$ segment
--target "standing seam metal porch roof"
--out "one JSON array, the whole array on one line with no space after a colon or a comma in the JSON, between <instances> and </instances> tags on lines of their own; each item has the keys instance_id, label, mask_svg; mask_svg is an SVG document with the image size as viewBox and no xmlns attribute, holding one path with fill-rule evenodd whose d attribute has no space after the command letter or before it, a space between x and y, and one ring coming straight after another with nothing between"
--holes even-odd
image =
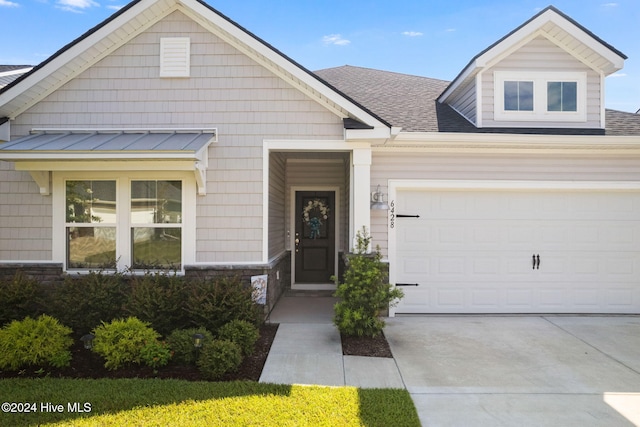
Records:
<instances>
[{"instance_id":1,"label":"standing seam metal porch roof","mask_svg":"<svg viewBox=\"0 0 640 427\"><path fill-rule=\"evenodd\" d=\"M13 141L0 144L0 159L7 160L31 160L59 158L85 153L89 156L96 155L102 159L109 156L119 160L128 159L139 159L141 154L150 159L157 158L195 159L201 150L207 147L216 137L216 129L198 130L157 130L153 129L143 130L126 129L120 130L61 130L34 130L31 135L20 138Z\"/></svg>"}]
</instances>

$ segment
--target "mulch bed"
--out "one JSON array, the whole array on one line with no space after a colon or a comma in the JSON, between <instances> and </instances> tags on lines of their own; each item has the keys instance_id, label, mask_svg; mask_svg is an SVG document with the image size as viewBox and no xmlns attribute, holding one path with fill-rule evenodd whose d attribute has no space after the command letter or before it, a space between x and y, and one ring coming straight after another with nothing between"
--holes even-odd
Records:
<instances>
[{"instance_id":1,"label":"mulch bed","mask_svg":"<svg viewBox=\"0 0 640 427\"><path fill-rule=\"evenodd\" d=\"M388 343L382 332L381 334L375 337L366 337L348 336L341 333L341 336L343 355L367 356L372 357L377 357L392 358L393 356Z\"/></svg>"},{"instance_id":2,"label":"mulch bed","mask_svg":"<svg viewBox=\"0 0 640 427\"><path fill-rule=\"evenodd\" d=\"M80 341L77 339L72 349L72 361L70 367L64 368L54 368L43 370L36 368L29 368L16 371L0 371L0 378L36 378L46 376L52 378L149 378L178 379L193 381L200 381L204 380L196 366L180 366L171 363L154 371L152 368L136 365L112 371L105 368L101 357L85 349ZM244 359L237 371L224 376L220 381L232 381L239 380L258 381L259 379L278 328L278 324L264 324L260 329L260 337L256 343L254 353ZM385 336L381 334L376 338L362 337L341 336L343 355L350 355L393 358Z\"/></svg>"}]
</instances>

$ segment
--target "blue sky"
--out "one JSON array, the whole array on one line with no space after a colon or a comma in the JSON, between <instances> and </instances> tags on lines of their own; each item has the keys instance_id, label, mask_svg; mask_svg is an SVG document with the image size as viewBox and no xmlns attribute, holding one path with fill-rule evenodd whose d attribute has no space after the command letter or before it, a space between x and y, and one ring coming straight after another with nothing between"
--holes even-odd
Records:
<instances>
[{"instance_id":1,"label":"blue sky","mask_svg":"<svg viewBox=\"0 0 640 427\"><path fill-rule=\"evenodd\" d=\"M541 0L357 0L207 0L210 5L309 69L314 70L348 64L448 80L452 80L471 58L550 4ZM37 64L65 45L108 17L127 2L119 0L0 0L0 32L3 42L0 51L0 64ZM606 104L608 108L634 112L640 108L640 0L556 0L552 4L629 57L624 69L607 79Z\"/></svg>"}]
</instances>

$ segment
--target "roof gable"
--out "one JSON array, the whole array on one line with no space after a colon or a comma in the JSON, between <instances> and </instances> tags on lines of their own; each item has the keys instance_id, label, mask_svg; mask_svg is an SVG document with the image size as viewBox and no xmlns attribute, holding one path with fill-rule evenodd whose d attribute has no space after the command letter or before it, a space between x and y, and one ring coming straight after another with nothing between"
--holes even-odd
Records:
<instances>
[{"instance_id":1,"label":"roof gable","mask_svg":"<svg viewBox=\"0 0 640 427\"><path fill-rule=\"evenodd\" d=\"M553 6L549 6L520 26L474 57L437 100L444 102L459 88L465 85L473 79L478 72L494 65L537 37L542 36L562 49L593 70L608 75L620 70L624 66L625 55L604 41Z\"/></svg>"},{"instance_id":2,"label":"roof gable","mask_svg":"<svg viewBox=\"0 0 640 427\"><path fill-rule=\"evenodd\" d=\"M175 11L181 12L265 68L339 117L355 119L383 133L389 133L389 124L265 42L200 0L134 0L109 18L64 47L38 66L0 91L0 116L14 118L117 49L162 19Z\"/></svg>"}]
</instances>

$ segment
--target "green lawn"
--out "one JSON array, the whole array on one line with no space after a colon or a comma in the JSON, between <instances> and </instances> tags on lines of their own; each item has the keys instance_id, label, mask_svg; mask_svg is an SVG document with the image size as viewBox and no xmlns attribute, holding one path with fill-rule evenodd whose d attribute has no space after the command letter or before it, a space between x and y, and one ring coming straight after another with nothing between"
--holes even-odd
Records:
<instances>
[{"instance_id":1,"label":"green lawn","mask_svg":"<svg viewBox=\"0 0 640 427\"><path fill-rule=\"evenodd\" d=\"M191 382L175 380L107 379L93 380L59 379L0 379L0 402L17 402L35 404L36 413L8 413L0 412L0 426L68 426L204 426L376 426L420 426L415 408L407 391L394 389L359 389L352 387L331 387L275 385L250 382ZM61 404L63 413L42 412L48 408L60 409ZM75 408L89 409L85 404L90 404L90 412L78 413Z\"/></svg>"}]
</instances>

